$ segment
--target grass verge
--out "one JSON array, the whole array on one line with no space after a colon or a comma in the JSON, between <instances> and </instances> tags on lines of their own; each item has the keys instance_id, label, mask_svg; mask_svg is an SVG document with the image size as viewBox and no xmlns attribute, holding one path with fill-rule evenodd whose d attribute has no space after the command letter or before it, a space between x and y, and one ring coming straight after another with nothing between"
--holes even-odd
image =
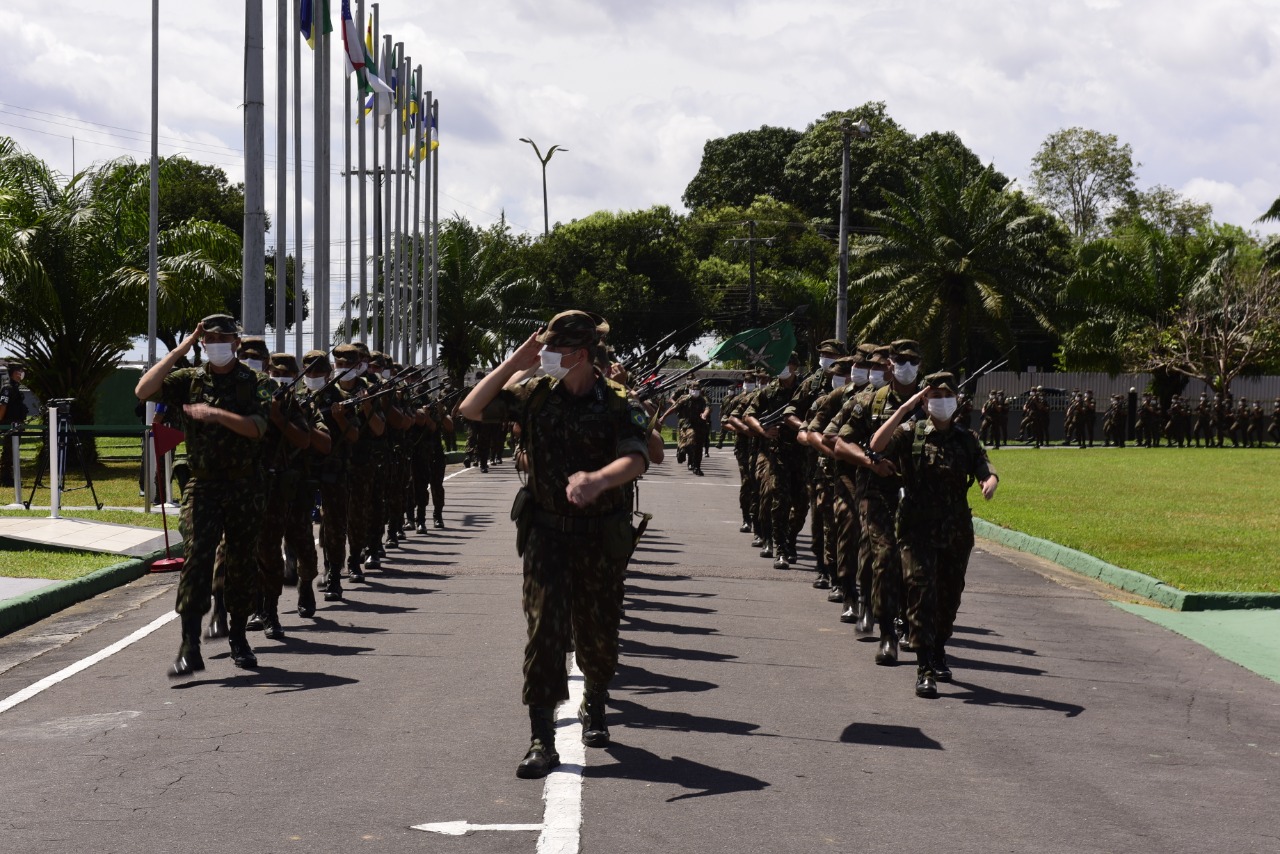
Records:
<instances>
[{"instance_id":1,"label":"grass verge","mask_svg":"<svg viewBox=\"0 0 1280 854\"><path fill-rule=\"evenodd\" d=\"M85 576L98 570L121 563L129 558L119 555L88 552L69 552L45 550L0 550L0 576L19 578L36 578L54 580L70 580Z\"/></svg>"},{"instance_id":2,"label":"grass verge","mask_svg":"<svg viewBox=\"0 0 1280 854\"><path fill-rule=\"evenodd\" d=\"M993 523L1085 552L1115 565L1149 575L1185 591L1280 592L1280 531L1275 510L1280 504L1280 453L1273 449L1150 449L1134 447L1116 450L1015 450L990 453L1001 480L996 499L985 503L976 488L969 491L974 514Z\"/></svg>"}]
</instances>

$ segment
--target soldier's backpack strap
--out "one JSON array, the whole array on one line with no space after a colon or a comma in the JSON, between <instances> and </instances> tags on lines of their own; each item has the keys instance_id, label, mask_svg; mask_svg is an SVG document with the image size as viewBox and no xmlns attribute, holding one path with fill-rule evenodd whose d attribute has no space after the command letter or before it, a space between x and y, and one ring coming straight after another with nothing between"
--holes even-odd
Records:
<instances>
[{"instance_id":1,"label":"soldier's backpack strap","mask_svg":"<svg viewBox=\"0 0 1280 854\"><path fill-rule=\"evenodd\" d=\"M888 384L876 390L872 403L872 417L873 421L883 420L884 411L887 407L890 388Z\"/></svg>"}]
</instances>

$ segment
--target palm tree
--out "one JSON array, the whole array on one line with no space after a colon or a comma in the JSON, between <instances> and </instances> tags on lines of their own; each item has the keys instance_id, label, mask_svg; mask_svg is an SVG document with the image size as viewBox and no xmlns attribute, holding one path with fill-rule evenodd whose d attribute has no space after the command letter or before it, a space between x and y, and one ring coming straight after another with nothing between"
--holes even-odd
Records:
<instances>
[{"instance_id":1,"label":"palm tree","mask_svg":"<svg viewBox=\"0 0 1280 854\"><path fill-rule=\"evenodd\" d=\"M978 169L941 155L910 180L906 195L886 192L887 209L869 213L876 233L857 241L856 262L866 272L853 282L850 290L863 301L852 321L852 328L880 341L899 336L919 338L927 353L946 365L967 357L987 335L1006 347L1013 343L1015 317L1028 315L1045 330L1053 328L1046 311L1051 284L1061 273L1056 254L1067 239L1049 215L1034 208L1022 195L998 186L993 168Z\"/></svg>"},{"instance_id":2,"label":"palm tree","mask_svg":"<svg viewBox=\"0 0 1280 854\"><path fill-rule=\"evenodd\" d=\"M527 337L539 322L535 309L539 287L521 269L514 239L504 224L482 231L463 218L455 215L441 226L439 241L440 263L438 278L440 358L455 386L460 387L466 371L474 365L495 366L507 350Z\"/></svg>"},{"instance_id":3,"label":"palm tree","mask_svg":"<svg viewBox=\"0 0 1280 854\"><path fill-rule=\"evenodd\" d=\"M110 163L78 174L65 184L39 159L18 150L10 140L0 140L0 333L27 363L27 383L41 399L75 398L71 414L77 423L91 423L98 386L109 376L130 345L130 339L146 330L148 216L145 186L140 193L136 181L110 187L105 179L120 164ZM222 306L210 296L223 294L227 282L239 277L239 240L223 227L189 221L161 232L160 288L159 303L163 311L205 304L214 311Z\"/></svg>"}]
</instances>

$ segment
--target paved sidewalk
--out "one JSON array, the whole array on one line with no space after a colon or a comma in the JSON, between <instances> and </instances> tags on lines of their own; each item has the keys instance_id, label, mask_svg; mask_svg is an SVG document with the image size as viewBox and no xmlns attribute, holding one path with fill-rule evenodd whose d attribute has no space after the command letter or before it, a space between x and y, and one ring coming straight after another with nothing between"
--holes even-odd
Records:
<instances>
[{"instance_id":1,"label":"paved sidewalk","mask_svg":"<svg viewBox=\"0 0 1280 854\"><path fill-rule=\"evenodd\" d=\"M154 528L129 526L75 518L0 517L0 538L77 550L118 554L133 557L141 557L164 548L165 540L163 531ZM175 520L169 531L169 540L172 545L180 545L182 540Z\"/></svg>"}]
</instances>

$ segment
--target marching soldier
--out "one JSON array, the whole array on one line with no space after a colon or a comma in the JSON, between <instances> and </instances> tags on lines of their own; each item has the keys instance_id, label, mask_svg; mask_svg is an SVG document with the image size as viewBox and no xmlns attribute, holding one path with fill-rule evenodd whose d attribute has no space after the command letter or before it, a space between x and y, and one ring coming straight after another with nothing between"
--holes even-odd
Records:
<instances>
[{"instance_id":1,"label":"marching soldier","mask_svg":"<svg viewBox=\"0 0 1280 854\"><path fill-rule=\"evenodd\" d=\"M762 455L765 461L764 476L761 481L761 511L770 517L771 540L760 553L761 557L774 557L774 569L788 569L791 563L798 560L795 543L806 513L802 450L795 440L795 427L781 420L784 409L792 399L798 386L799 356L793 351L784 370L758 394L756 399L747 409L744 420L761 441ZM761 418L770 419L766 427Z\"/></svg>"}]
</instances>

